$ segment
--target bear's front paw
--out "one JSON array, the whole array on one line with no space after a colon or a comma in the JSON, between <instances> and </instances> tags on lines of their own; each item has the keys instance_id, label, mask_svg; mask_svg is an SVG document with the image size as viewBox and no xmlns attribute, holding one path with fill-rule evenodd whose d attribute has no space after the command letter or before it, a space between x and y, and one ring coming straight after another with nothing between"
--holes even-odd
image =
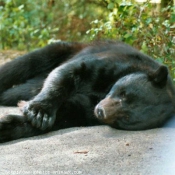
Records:
<instances>
[{"instance_id":1,"label":"bear's front paw","mask_svg":"<svg viewBox=\"0 0 175 175\"><path fill-rule=\"evenodd\" d=\"M43 103L40 101L28 101L30 102L21 101L18 105L21 109L23 113L28 119L31 122L32 126L33 126L42 130L45 130L53 126L54 123L56 118L56 113L54 109L53 109L51 105L44 103Z\"/></svg>"}]
</instances>

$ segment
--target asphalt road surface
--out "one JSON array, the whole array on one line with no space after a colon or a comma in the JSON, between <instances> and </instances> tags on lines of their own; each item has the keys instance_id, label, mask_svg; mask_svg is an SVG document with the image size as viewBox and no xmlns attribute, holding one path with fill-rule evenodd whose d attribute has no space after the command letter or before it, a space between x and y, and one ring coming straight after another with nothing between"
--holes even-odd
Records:
<instances>
[{"instance_id":1,"label":"asphalt road surface","mask_svg":"<svg viewBox=\"0 0 175 175\"><path fill-rule=\"evenodd\" d=\"M0 175L12 174L31 175L50 175L54 174L69 175L75 174L84 175L175 175L175 119L172 119L167 127L143 131L124 131L113 129L107 126L87 127L80 127L61 130L43 135L25 139L21 139L1 144L0 145ZM0 114L1 116L7 113L17 113L19 112L17 108L8 108L0 107Z\"/></svg>"}]
</instances>

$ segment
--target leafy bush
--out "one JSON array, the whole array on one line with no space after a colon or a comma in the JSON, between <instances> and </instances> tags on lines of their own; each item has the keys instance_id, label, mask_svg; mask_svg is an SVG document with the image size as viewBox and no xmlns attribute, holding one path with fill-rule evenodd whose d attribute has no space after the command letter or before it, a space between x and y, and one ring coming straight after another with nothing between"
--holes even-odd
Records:
<instances>
[{"instance_id":1,"label":"leafy bush","mask_svg":"<svg viewBox=\"0 0 175 175\"><path fill-rule=\"evenodd\" d=\"M91 1L81 0L69 0L59 1L49 0L41 1L23 0L25 1L17 0L0 0L0 49L16 48L23 50L30 50L34 48L42 46L59 39L64 40L79 40L88 39L89 36L86 35L86 31L90 28L90 22L96 17L103 13L98 3L92 3Z\"/></svg>"},{"instance_id":2,"label":"leafy bush","mask_svg":"<svg viewBox=\"0 0 175 175\"><path fill-rule=\"evenodd\" d=\"M160 14L153 13L153 5L149 3L144 3L141 5L137 3L133 3L124 1L120 3L116 0L106 0L107 4L108 14L107 18L103 19L97 19L91 22L91 26L92 25L91 29L87 31L91 38L91 39L102 38L107 38L118 39L127 42L127 43L136 47L143 52L153 57L158 61L167 64L171 70L171 74L175 82L175 31L174 33L175 27L175 7L170 7L170 6L165 9L161 9Z\"/></svg>"},{"instance_id":3,"label":"leafy bush","mask_svg":"<svg viewBox=\"0 0 175 175\"><path fill-rule=\"evenodd\" d=\"M18 49L29 49L32 45L43 46L46 42L51 36L51 33L57 30L57 28L52 28L47 26L47 25L51 20L52 14L48 15L50 14L45 15L44 13L39 13L42 8L42 6L46 6L47 4L46 3L38 4L41 1L34 1L26 0L22 2L19 0L4 0L2 4L0 6L0 31L1 35L0 36L0 40L1 42L0 47L4 49L7 48L13 48L17 46Z\"/></svg>"}]
</instances>

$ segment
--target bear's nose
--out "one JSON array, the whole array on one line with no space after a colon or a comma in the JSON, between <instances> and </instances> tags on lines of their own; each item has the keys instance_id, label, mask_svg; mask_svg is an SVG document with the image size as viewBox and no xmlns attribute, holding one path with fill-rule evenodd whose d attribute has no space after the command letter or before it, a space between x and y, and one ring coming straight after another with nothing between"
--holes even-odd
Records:
<instances>
[{"instance_id":1,"label":"bear's nose","mask_svg":"<svg viewBox=\"0 0 175 175\"><path fill-rule=\"evenodd\" d=\"M105 112L103 107L97 106L96 108L96 112L95 112L98 118L100 119L104 119L105 117Z\"/></svg>"}]
</instances>

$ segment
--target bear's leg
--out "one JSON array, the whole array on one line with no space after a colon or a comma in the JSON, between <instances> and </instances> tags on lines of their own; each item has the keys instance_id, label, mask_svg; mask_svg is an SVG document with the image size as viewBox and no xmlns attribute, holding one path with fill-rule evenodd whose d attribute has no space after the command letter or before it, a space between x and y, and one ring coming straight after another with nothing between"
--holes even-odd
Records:
<instances>
[{"instance_id":1,"label":"bear's leg","mask_svg":"<svg viewBox=\"0 0 175 175\"><path fill-rule=\"evenodd\" d=\"M70 59L70 57L76 53L84 47L82 44L76 43L58 42L49 45L45 47L34 51L19 57L1 66L0 67L0 94L8 89L13 87L15 85L21 84L30 79L42 74L48 73L61 63L69 59Z\"/></svg>"},{"instance_id":2,"label":"bear's leg","mask_svg":"<svg viewBox=\"0 0 175 175\"><path fill-rule=\"evenodd\" d=\"M75 89L77 88L77 80L81 82L82 75L86 77L86 79L90 84L90 82L87 78L91 78L90 73L91 73L96 70L95 69L87 68L85 62L80 60L74 60L74 61L66 63L52 71L47 78L41 91L34 99L28 102L22 102L20 105L22 108L23 115L28 117L29 121L31 121L32 125L43 130L47 129L52 127L56 119L56 115L58 110L62 103L69 99L71 95L75 93ZM79 87L78 88L82 88L83 87Z\"/></svg>"},{"instance_id":3,"label":"bear's leg","mask_svg":"<svg viewBox=\"0 0 175 175\"><path fill-rule=\"evenodd\" d=\"M27 137L33 136L41 134L45 133L44 132L36 128L32 127L32 125L28 122L26 117L18 115L5 115L7 116L0 117L0 143L6 142L8 141L17 139Z\"/></svg>"},{"instance_id":4,"label":"bear's leg","mask_svg":"<svg viewBox=\"0 0 175 175\"><path fill-rule=\"evenodd\" d=\"M0 95L0 105L7 106L17 106L17 103L22 100L30 100L39 93L42 88L44 81L46 77L47 76L40 76L29 80L25 83L23 84L17 85L11 88L6 90L6 91L1 94Z\"/></svg>"}]
</instances>

